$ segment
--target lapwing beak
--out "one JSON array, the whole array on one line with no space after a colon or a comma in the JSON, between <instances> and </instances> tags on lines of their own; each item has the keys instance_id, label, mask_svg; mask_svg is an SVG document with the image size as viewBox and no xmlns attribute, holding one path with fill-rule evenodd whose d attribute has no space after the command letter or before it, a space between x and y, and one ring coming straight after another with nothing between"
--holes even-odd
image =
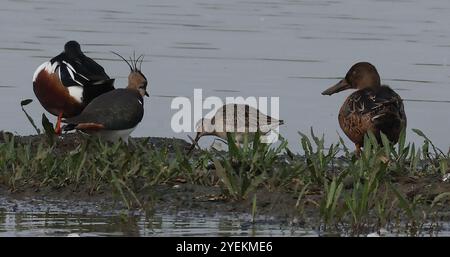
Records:
<instances>
[{"instance_id":1,"label":"lapwing beak","mask_svg":"<svg viewBox=\"0 0 450 257\"><path fill-rule=\"evenodd\" d=\"M346 79L343 79L340 81L335 85L329 88L322 92L322 95L331 95L338 92L351 88L351 86L347 81Z\"/></svg>"},{"instance_id":2,"label":"lapwing beak","mask_svg":"<svg viewBox=\"0 0 450 257\"><path fill-rule=\"evenodd\" d=\"M194 140L192 140L193 139L189 136L188 136L191 140L192 142L191 146L188 151L187 155L190 155L191 153L198 144L197 143L201 136L201 133L199 132L197 132L197 134Z\"/></svg>"}]
</instances>

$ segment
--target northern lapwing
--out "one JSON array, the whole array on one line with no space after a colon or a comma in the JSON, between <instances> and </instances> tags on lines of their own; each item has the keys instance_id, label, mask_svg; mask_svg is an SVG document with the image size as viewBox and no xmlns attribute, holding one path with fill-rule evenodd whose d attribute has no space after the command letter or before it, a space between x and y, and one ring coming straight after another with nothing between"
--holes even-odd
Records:
<instances>
[{"instance_id":1,"label":"northern lapwing","mask_svg":"<svg viewBox=\"0 0 450 257\"><path fill-rule=\"evenodd\" d=\"M56 135L61 133L61 119L76 116L95 98L104 93L114 90L114 80L107 75L103 67L83 53L79 43L75 41L70 41L65 44L63 52L57 56L39 66L34 73L33 78L33 89L37 98L45 109L52 114L58 117L55 131Z\"/></svg>"},{"instance_id":2,"label":"northern lapwing","mask_svg":"<svg viewBox=\"0 0 450 257\"><path fill-rule=\"evenodd\" d=\"M204 136L216 136L224 140L227 140L227 133L234 133L237 145L243 143L247 134L247 139L254 137L257 131L262 135L266 135L280 126L284 124L284 121L273 118L246 104L226 104L219 108L212 118L203 118L197 123L196 128L197 133L189 152L190 153L195 147L200 138Z\"/></svg>"},{"instance_id":3,"label":"northern lapwing","mask_svg":"<svg viewBox=\"0 0 450 257\"><path fill-rule=\"evenodd\" d=\"M116 89L101 95L91 101L78 116L64 119L63 122L68 124L64 126L64 131L68 131L76 129L91 135L96 135L108 141L116 141L120 139L127 142L130 134L142 120L144 113L144 102L143 97L148 96L147 89L147 79L141 71L140 67L142 63L143 56L142 55L136 59L128 61L118 54L115 53L127 63L131 70L128 79L128 88Z\"/></svg>"},{"instance_id":4,"label":"northern lapwing","mask_svg":"<svg viewBox=\"0 0 450 257\"><path fill-rule=\"evenodd\" d=\"M386 85L381 85L379 73L373 65L367 62L360 62L353 65L347 73L345 77L335 85L322 92L323 95L330 95L348 89L358 89L346 99L339 112L338 118L340 126L344 132L356 146L356 153L359 157L360 149L364 143L364 135L370 131L375 135L381 145L381 137L380 132L384 133L393 144L397 143L401 131L406 128L407 120L402 99L396 92Z\"/></svg>"}]
</instances>

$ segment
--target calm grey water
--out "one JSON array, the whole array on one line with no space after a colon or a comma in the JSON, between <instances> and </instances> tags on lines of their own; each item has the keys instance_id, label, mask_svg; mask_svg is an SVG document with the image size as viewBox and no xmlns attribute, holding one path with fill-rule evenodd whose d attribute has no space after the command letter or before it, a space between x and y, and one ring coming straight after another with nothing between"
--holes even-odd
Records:
<instances>
[{"instance_id":1,"label":"calm grey water","mask_svg":"<svg viewBox=\"0 0 450 257\"><path fill-rule=\"evenodd\" d=\"M106 215L97 213L89 215L64 212L58 212L54 213L50 212L42 213L37 212L21 213L0 212L0 237L23 236L31 237L40 236L52 236L65 237L78 236L83 237L106 236L125 236L129 237L144 236L169 236L173 237L188 236L305 236L319 236L313 231L293 230L288 226L282 226L275 222L252 224L249 218L245 219L233 216L197 216L190 213L186 213L178 215L158 214L148 219L143 216L132 216Z\"/></svg>"},{"instance_id":2,"label":"calm grey water","mask_svg":"<svg viewBox=\"0 0 450 257\"><path fill-rule=\"evenodd\" d=\"M205 214L197 212L166 213L162 210L157 210L154 215L146 217L142 212L124 212L107 209L94 202L78 201L76 203L57 200L25 198L21 199L9 199L0 196L0 236L90 236L318 236L316 232L300 228L287 222L281 222L269 217L258 216L255 223L251 223L251 215L231 213L223 214Z\"/></svg>"},{"instance_id":3,"label":"calm grey water","mask_svg":"<svg viewBox=\"0 0 450 257\"><path fill-rule=\"evenodd\" d=\"M26 108L37 121L44 111L34 97L31 80L34 70L43 62L60 53L67 40L78 40L87 54L97 60L116 81L116 87L125 87L128 68L109 51L115 51L128 56L134 51L147 55L142 68L150 82L150 98L146 99L144 120L132 135L139 136L177 137L186 139L187 133L177 134L171 130L170 121L175 111L169 107L174 96L193 97L193 88L202 88L205 96L276 96L280 97L280 116L287 122L280 131L290 142L291 147L298 148L298 130L307 132L312 126L318 134L324 133L328 143L336 142L340 131L337 121L337 111L350 91L329 97L320 94L323 90L343 77L350 66L357 61L369 61L376 65L384 83L391 85L405 100L409 128L421 128L441 149L449 148L450 107L450 2L446 0L421 1L417 0L349 0L343 1L299 0L230 0L226 1L202 0L183 0L87 1L62 1L2 0L0 7L0 129L11 131L24 135L35 133L20 109L19 101L30 97L36 101ZM19 217L23 220L41 218L31 215L19 216L6 213L6 224L17 227ZM409 140L418 143L423 141L408 130ZM63 224L77 223L85 218L75 217ZM37 225L39 232L44 228Z\"/></svg>"},{"instance_id":4,"label":"calm grey water","mask_svg":"<svg viewBox=\"0 0 450 257\"><path fill-rule=\"evenodd\" d=\"M174 236L178 237L185 236L236 236L245 237L249 236L308 237L327 236L323 232L304 228L302 224L290 219L281 219L260 215L256 215L254 224L250 214L234 213L233 212L217 214L210 213L206 214L198 211L190 211L168 212L164 210L155 210L154 214L147 216L138 211L121 211L114 209L99 202L79 200L75 202L44 198L36 198L24 197L19 199L0 197L0 237L27 236L66 237L126 236L131 237L144 236L151 237ZM439 231L431 233L425 229L431 224L424 224L424 230L417 236L450 236L450 222L439 222ZM389 231L381 228L381 236L389 237L396 236L405 236L404 231L396 229ZM364 234L360 236L379 236L374 232L368 235ZM332 232L332 236L339 235ZM308 227L314 225L309 223Z\"/></svg>"}]
</instances>

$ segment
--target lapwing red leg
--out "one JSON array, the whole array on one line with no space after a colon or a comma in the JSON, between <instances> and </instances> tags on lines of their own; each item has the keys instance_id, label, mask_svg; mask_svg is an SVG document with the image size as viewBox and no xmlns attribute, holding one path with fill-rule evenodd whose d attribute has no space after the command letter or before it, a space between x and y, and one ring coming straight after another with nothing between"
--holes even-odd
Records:
<instances>
[{"instance_id":1,"label":"lapwing red leg","mask_svg":"<svg viewBox=\"0 0 450 257\"><path fill-rule=\"evenodd\" d=\"M62 116L63 114L61 111L60 114L58 116L57 122L55 128L55 134L60 135L61 135L62 130L61 127Z\"/></svg>"}]
</instances>

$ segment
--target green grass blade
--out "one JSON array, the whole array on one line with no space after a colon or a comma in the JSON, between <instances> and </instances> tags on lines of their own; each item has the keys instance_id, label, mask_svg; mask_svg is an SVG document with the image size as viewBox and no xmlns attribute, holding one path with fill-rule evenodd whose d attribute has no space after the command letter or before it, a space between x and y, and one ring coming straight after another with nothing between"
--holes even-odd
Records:
<instances>
[{"instance_id":1,"label":"green grass blade","mask_svg":"<svg viewBox=\"0 0 450 257\"><path fill-rule=\"evenodd\" d=\"M27 118L35 130L36 130L37 134L41 134L41 132L39 128L36 125L34 121L24 108L24 106L28 105L29 104L34 100L31 99L21 100L21 108L22 110L25 114Z\"/></svg>"}]
</instances>

